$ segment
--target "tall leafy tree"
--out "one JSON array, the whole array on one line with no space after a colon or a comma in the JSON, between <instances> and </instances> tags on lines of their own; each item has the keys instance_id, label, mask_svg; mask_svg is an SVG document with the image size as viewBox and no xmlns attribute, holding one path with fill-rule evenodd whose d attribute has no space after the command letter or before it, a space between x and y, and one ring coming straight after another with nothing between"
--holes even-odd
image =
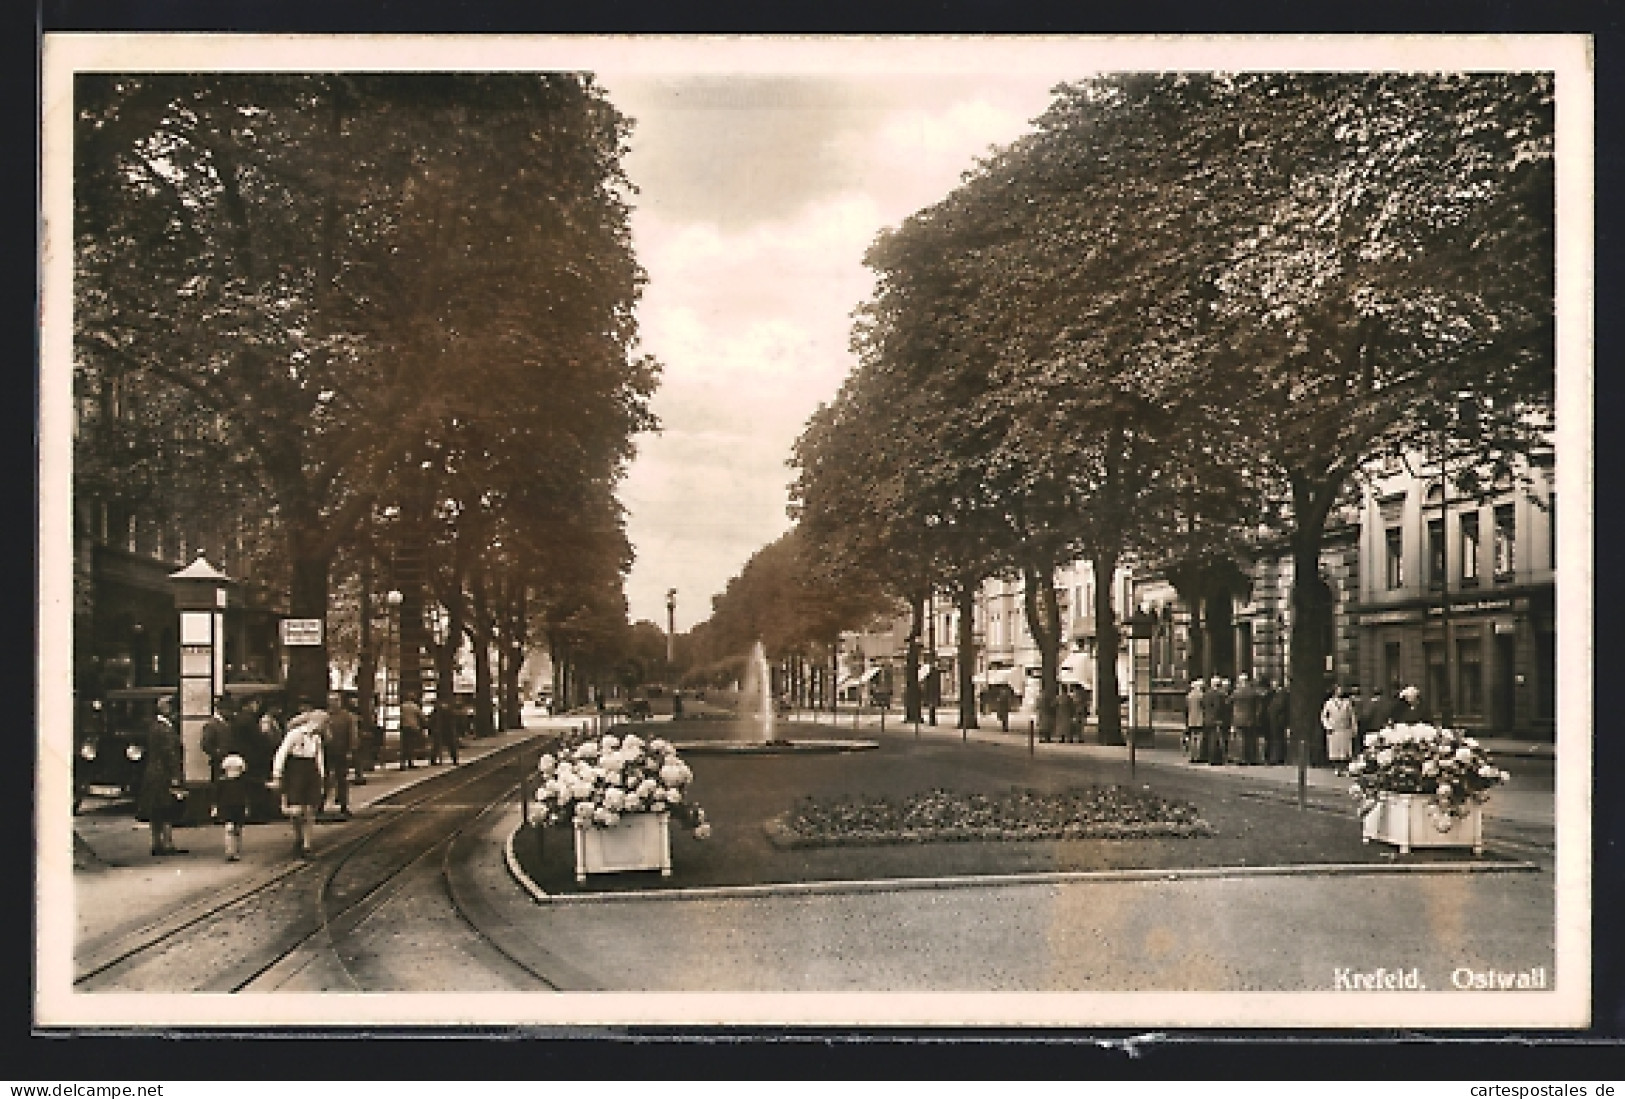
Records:
<instances>
[{"instance_id":1,"label":"tall leafy tree","mask_svg":"<svg viewBox=\"0 0 1625 1099\"><path fill-rule=\"evenodd\" d=\"M630 453L632 435L652 425L645 403L656 378L651 364L634 356L634 307L642 277L631 252L622 157L626 124L588 79L571 75L340 74L316 76L79 75L76 87L76 352L84 369L157 380L219 416L266 491L287 548L291 613L325 618L333 557L364 519L434 466L433 446L456 423L482 423L491 467L526 454L570 472L612 481ZM317 694L326 684L325 652L303 648L289 669L296 690Z\"/></svg>"}]
</instances>

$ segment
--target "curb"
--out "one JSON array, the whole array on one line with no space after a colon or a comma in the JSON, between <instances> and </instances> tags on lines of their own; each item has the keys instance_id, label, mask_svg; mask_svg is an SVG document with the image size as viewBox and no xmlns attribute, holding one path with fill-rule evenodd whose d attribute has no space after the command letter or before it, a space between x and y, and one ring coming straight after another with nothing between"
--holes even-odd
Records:
<instances>
[{"instance_id":1,"label":"curb","mask_svg":"<svg viewBox=\"0 0 1625 1099\"><path fill-rule=\"evenodd\" d=\"M767 897L854 894L909 890L1000 887L1029 885L1236 879L1262 877L1354 876L1392 874L1473 874L1540 871L1540 865L1529 861L1440 863L1320 863L1267 866L1231 866L1149 870L1064 871L1003 875L975 875L779 883L572 894L548 894L519 866L513 842L523 823L510 832L503 849L510 875L538 904L589 904L659 900L674 901L763 898Z\"/></svg>"},{"instance_id":2,"label":"curb","mask_svg":"<svg viewBox=\"0 0 1625 1099\"><path fill-rule=\"evenodd\" d=\"M510 831L503 845L504 860L509 873L521 887L538 903L546 903L556 899L543 890L520 866L514 847L514 842L518 832L527 826L523 821Z\"/></svg>"}]
</instances>

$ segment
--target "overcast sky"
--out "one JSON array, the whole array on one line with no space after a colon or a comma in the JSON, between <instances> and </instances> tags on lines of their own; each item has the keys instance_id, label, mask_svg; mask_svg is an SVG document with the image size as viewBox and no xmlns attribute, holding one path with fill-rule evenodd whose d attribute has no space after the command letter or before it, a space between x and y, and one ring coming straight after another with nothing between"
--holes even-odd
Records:
<instances>
[{"instance_id":1,"label":"overcast sky","mask_svg":"<svg viewBox=\"0 0 1625 1099\"><path fill-rule=\"evenodd\" d=\"M653 402L664 431L639 439L640 453L621 492L637 559L627 585L631 616L665 624L665 591L676 587L680 631L710 616L711 602L755 551L788 529L786 458L809 413L833 396L853 362L847 347L852 311L873 289L861 257L878 232L946 195L979 155L1020 135L1049 102L1054 84L1083 74L1054 70L982 76L646 75L598 74L612 101L636 122L626 169L640 191L633 223L636 248L649 279L639 312L644 349L664 363L663 383Z\"/></svg>"}]
</instances>

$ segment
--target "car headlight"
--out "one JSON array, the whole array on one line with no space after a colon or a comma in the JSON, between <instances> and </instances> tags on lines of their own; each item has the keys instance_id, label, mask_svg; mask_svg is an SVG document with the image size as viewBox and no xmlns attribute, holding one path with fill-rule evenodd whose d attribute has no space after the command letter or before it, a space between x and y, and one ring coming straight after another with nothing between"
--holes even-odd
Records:
<instances>
[{"instance_id":1,"label":"car headlight","mask_svg":"<svg viewBox=\"0 0 1625 1099\"><path fill-rule=\"evenodd\" d=\"M132 761L137 761L141 760L144 754L144 750L143 746L136 744L131 744L126 747L125 753L128 759Z\"/></svg>"},{"instance_id":2,"label":"car headlight","mask_svg":"<svg viewBox=\"0 0 1625 1099\"><path fill-rule=\"evenodd\" d=\"M84 742L79 749L79 756L87 762L95 760L98 754L98 750L95 742Z\"/></svg>"}]
</instances>

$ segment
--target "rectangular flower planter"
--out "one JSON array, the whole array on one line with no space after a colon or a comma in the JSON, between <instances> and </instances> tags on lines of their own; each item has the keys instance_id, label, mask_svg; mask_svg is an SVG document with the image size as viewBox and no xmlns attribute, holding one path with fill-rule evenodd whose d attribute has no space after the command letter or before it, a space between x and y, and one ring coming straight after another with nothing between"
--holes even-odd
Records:
<instances>
[{"instance_id":1,"label":"rectangular flower planter","mask_svg":"<svg viewBox=\"0 0 1625 1099\"><path fill-rule=\"evenodd\" d=\"M576 881L580 884L585 882L588 874L658 869L664 877L671 874L669 814L640 812L622 815L615 825L607 827L575 822Z\"/></svg>"},{"instance_id":2,"label":"rectangular flower planter","mask_svg":"<svg viewBox=\"0 0 1625 1099\"><path fill-rule=\"evenodd\" d=\"M1430 809L1428 796L1407 794L1387 794L1362 819L1362 840L1367 843L1376 840L1398 846L1400 854L1407 854L1414 847L1469 847L1476 856L1483 853L1483 827L1481 806L1473 805L1465 815L1452 820L1449 830L1441 831L1439 825L1441 818Z\"/></svg>"}]
</instances>

